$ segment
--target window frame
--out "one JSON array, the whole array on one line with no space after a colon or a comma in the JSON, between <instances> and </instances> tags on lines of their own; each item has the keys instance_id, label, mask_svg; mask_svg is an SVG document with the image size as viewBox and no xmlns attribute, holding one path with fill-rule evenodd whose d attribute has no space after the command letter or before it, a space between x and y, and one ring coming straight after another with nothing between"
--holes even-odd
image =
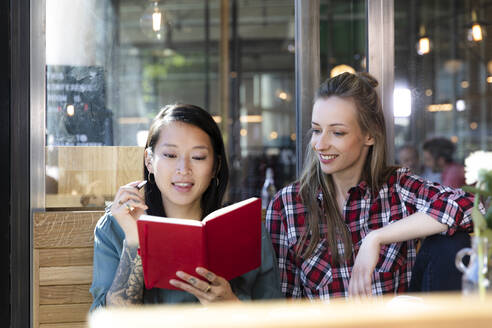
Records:
<instances>
[{"instance_id":1,"label":"window frame","mask_svg":"<svg viewBox=\"0 0 492 328\"><path fill-rule=\"evenodd\" d=\"M46 49L45 36L45 0L19 0L10 2L11 24L11 60L12 96L10 105L11 115L11 181L15 181L11 186L10 236L11 240L11 312L11 326L26 326L33 321L25 312L30 311L32 317L31 301L32 235L32 212L45 210L45 127L46 113L45 90ZM306 52L296 51L295 66L296 101L296 160L298 177L301 170L306 142L306 134L310 127L310 117L314 92L320 84L319 25L319 0L306 1L295 0L295 34L296 50L310 49ZM380 82L379 90L385 112L388 146L388 159L391 164L394 160L394 129L392 100L394 72L393 65L394 60L393 19L394 15L393 0L366 0L367 16L367 47L369 72L375 76Z\"/></svg>"}]
</instances>

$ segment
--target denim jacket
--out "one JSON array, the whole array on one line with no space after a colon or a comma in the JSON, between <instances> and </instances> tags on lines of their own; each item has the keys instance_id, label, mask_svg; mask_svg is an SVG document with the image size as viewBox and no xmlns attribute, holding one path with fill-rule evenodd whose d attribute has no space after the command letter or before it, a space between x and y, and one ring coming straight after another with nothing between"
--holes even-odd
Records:
<instances>
[{"instance_id":1,"label":"denim jacket","mask_svg":"<svg viewBox=\"0 0 492 328\"><path fill-rule=\"evenodd\" d=\"M90 291L93 297L93 303L90 311L100 306L106 306L106 295L114 279L122 251L124 236L123 230L108 209L104 215L100 218L95 228L94 239L93 279ZM283 297L280 290L279 273L269 235L262 224L262 246L261 265L256 269L246 273L230 281L231 287L236 296L242 300L271 299ZM197 298L193 295L184 291L155 288L151 289L144 289L143 304L170 304L177 303L198 302Z\"/></svg>"}]
</instances>

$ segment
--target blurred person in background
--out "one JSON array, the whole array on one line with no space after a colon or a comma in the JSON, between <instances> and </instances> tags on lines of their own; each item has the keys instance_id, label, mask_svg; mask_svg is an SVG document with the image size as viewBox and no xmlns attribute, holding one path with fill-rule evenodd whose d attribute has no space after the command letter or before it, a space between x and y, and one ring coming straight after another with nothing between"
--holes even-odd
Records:
<instances>
[{"instance_id":1,"label":"blurred person in background","mask_svg":"<svg viewBox=\"0 0 492 328\"><path fill-rule=\"evenodd\" d=\"M464 166L453 161L453 155L455 150L455 146L449 139L443 138L433 138L426 141L423 145L423 155L424 165L434 173L440 173L440 183L445 186L456 188L462 187L465 183L465 177Z\"/></svg>"},{"instance_id":2,"label":"blurred person in background","mask_svg":"<svg viewBox=\"0 0 492 328\"><path fill-rule=\"evenodd\" d=\"M398 162L401 166L409 168L411 172L415 174L420 176L429 181L440 183L441 181L441 176L440 172L435 173L430 169L420 164L420 158L418 150L416 147L410 144L405 144L399 149L398 154Z\"/></svg>"},{"instance_id":3,"label":"blurred person in background","mask_svg":"<svg viewBox=\"0 0 492 328\"><path fill-rule=\"evenodd\" d=\"M418 175L422 172L422 167L419 162L419 157L418 150L414 146L409 144L405 144L399 149L398 154L398 160L399 164L410 169L411 172Z\"/></svg>"}]
</instances>

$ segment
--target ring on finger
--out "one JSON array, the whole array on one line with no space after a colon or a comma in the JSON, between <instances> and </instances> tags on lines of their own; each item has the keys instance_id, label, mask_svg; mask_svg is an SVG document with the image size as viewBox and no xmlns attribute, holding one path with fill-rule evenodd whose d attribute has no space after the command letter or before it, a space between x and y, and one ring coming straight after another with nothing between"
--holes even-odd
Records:
<instances>
[{"instance_id":1,"label":"ring on finger","mask_svg":"<svg viewBox=\"0 0 492 328\"><path fill-rule=\"evenodd\" d=\"M208 293L211 289L211 285L209 283L207 287L204 291L204 293Z\"/></svg>"},{"instance_id":2,"label":"ring on finger","mask_svg":"<svg viewBox=\"0 0 492 328\"><path fill-rule=\"evenodd\" d=\"M124 203L126 207L129 211L132 211L133 209L131 205L127 203Z\"/></svg>"}]
</instances>

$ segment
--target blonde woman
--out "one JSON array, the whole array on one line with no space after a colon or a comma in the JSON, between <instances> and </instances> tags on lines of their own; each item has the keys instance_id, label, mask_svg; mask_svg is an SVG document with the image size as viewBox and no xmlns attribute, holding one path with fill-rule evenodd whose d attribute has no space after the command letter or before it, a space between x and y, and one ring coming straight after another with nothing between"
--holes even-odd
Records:
<instances>
[{"instance_id":1,"label":"blonde woman","mask_svg":"<svg viewBox=\"0 0 492 328\"><path fill-rule=\"evenodd\" d=\"M288 298L322 298L379 295L387 293L404 292L408 290L416 257L416 242L418 238L440 234L450 236L466 244L472 224L471 217L473 197L459 189L452 189L428 182L410 173L408 169L388 166L386 162L386 144L385 123L381 104L376 91L377 81L367 73L350 74L345 73L325 81L319 88L312 111L312 134L303 173L298 181L280 190L268 207L266 220L279 265L282 292ZM433 252L423 265L434 265L434 269L441 270L446 266L433 261L436 257ZM436 288L423 285L433 284L434 276L426 276L415 289ZM448 240L437 236L438 243ZM453 283L460 277L456 270Z\"/></svg>"}]
</instances>

